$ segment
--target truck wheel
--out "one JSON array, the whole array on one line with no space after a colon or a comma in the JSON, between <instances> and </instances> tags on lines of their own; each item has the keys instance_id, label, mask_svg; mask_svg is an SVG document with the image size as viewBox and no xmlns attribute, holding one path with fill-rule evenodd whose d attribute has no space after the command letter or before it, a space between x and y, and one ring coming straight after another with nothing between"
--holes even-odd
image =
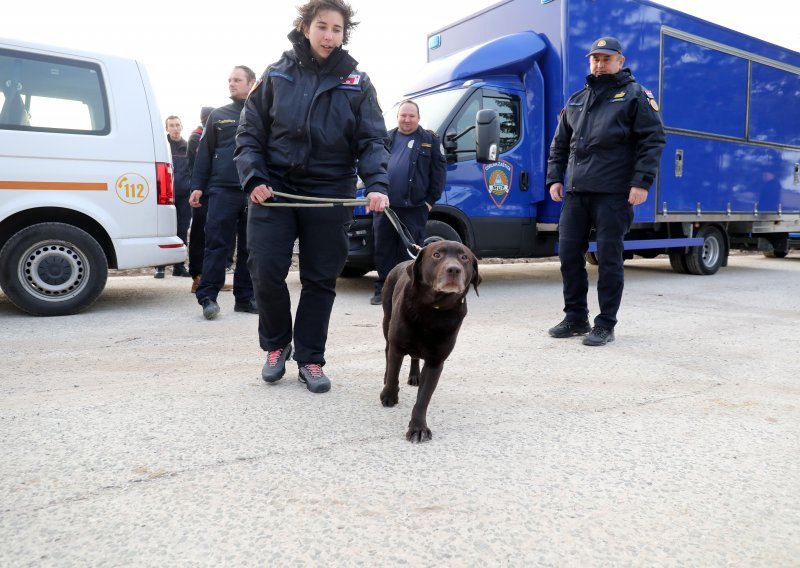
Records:
<instances>
[{"instance_id":1,"label":"truck wheel","mask_svg":"<svg viewBox=\"0 0 800 568\"><path fill-rule=\"evenodd\" d=\"M699 275L710 275L715 274L722 265L727 255L725 241L721 232L718 228L711 226L705 226L700 229L696 236L703 239L703 244L699 247L692 247L686 257L686 263L689 273Z\"/></svg>"},{"instance_id":2,"label":"truck wheel","mask_svg":"<svg viewBox=\"0 0 800 568\"><path fill-rule=\"evenodd\" d=\"M84 310L94 303L104 288L108 273L107 260L102 248L92 236L77 227L61 223L41 223L26 228L13 235L0 251L0 285L10 300L19 308L31 314L41 316L71 315Z\"/></svg>"},{"instance_id":3,"label":"truck wheel","mask_svg":"<svg viewBox=\"0 0 800 568\"><path fill-rule=\"evenodd\" d=\"M457 231L448 224L444 222L436 220L428 220L426 227L426 235L425 244L428 244L430 240L449 240L461 243L462 241Z\"/></svg>"},{"instance_id":4,"label":"truck wheel","mask_svg":"<svg viewBox=\"0 0 800 568\"><path fill-rule=\"evenodd\" d=\"M763 253L765 257L772 258L784 258L788 255L788 251L782 250L776 250L774 249L770 251L764 251Z\"/></svg>"},{"instance_id":5,"label":"truck wheel","mask_svg":"<svg viewBox=\"0 0 800 568\"><path fill-rule=\"evenodd\" d=\"M585 257L585 261L589 264L595 266L599 265L599 263L596 252L586 252L584 256Z\"/></svg>"},{"instance_id":6,"label":"truck wheel","mask_svg":"<svg viewBox=\"0 0 800 568\"><path fill-rule=\"evenodd\" d=\"M687 256L683 248L673 248L668 251L669 260L672 269L675 273L684 274L688 274L689 272L686 261Z\"/></svg>"}]
</instances>

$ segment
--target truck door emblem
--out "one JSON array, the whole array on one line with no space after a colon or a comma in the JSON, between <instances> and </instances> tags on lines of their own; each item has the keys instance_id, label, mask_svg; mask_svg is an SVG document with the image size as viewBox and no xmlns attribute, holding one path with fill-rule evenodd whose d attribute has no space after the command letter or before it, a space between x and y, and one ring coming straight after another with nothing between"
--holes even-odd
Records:
<instances>
[{"instance_id":1,"label":"truck door emblem","mask_svg":"<svg viewBox=\"0 0 800 568\"><path fill-rule=\"evenodd\" d=\"M502 206L510 193L512 181L513 167L508 161L500 160L483 166L485 184L490 197L497 207Z\"/></svg>"}]
</instances>

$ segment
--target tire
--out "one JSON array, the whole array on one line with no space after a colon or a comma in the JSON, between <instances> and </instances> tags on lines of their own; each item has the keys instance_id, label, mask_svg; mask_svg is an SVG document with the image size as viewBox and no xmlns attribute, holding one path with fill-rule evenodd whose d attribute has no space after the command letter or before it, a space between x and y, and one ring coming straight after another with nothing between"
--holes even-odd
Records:
<instances>
[{"instance_id":1,"label":"tire","mask_svg":"<svg viewBox=\"0 0 800 568\"><path fill-rule=\"evenodd\" d=\"M703 245L698 247L692 247L686 257L686 265L689 273L699 275L711 275L716 273L723 264L727 255L727 248L722 232L717 228L713 226L705 226L700 229L696 236L703 239Z\"/></svg>"},{"instance_id":2,"label":"tire","mask_svg":"<svg viewBox=\"0 0 800 568\"><path fill-rule=\"evenodd\" d=\"M426 226L426 238L423 244L428 244L431 242L438 240L448 240L462 243L462 240L457 231L448 224L442 221L434 220L428 220Z\"/></svg>"},{"instance_id":3,"label":"tire","mask_svg":"<svg viewBox=\"0 0 800 568\"><path fill-rule=\"evenodd\" d=\"M13 235L0 250L0 285L12 303L25 312L39 316L56 316L76 314L86 309L95 302L105 287L108 274L107 260L102 248L94 238L83 230L71 225L60 223L41 223L26 228Z\"/></svg>"},{"instance_id":4,"label":"tire","mask_svg":"<svg viewBox=\"0 0 800 568\"><path fill-rule=\"evenodd\" d=\"M599 263L596 252L586 252L584 256L585 258L586 263L595 266L599 265Z\"/></svg>"},{"instance_id":5,"label":"tire","mask_svg":"<svg viewBox=\"0 0 800 568\"><path fill-rule=\"evenodd\" d=\"M770 258L777 258L781 259L786 257L788 255L788 251L774 250L769 251L764 251L763 253L765 257Z\"/></svg>"},{"instance_id":6,"label":"tire","mask_svg":"<svg viewBox=\"0 0 800 568\"><path fill-rule=\"evenodd\" d=\"M347 278L358 278L362 277L368 273L370 269L364 267L356 266L345 266L340 273L340 277Z\"/></svg>"},{"instance_id":7,"label":"tire","mask_svg":"<svg viewBox=\"0 0 800 568\"><path fill-rule=\"evenodd\" d=\"M684 274L688 274L689 272L686 262L687 255L682 248L669 249L668 254L671 267L675 273Z\"/></svg>"}]
</instances>

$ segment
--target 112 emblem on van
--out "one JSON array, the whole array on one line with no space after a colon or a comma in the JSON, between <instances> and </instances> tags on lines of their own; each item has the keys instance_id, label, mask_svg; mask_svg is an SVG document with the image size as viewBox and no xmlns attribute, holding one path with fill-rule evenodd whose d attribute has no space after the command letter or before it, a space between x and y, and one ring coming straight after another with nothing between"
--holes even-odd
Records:
<instances>
[{"instance_id":1,"label":"112 emblem on van","mask_svg":"<svg viewBox=\"0 0 800 568\"><path fill-rule=\"evenodd\" d=\"M119 198L123 201L130 204L137 204L143 202L147 197L149 193L149 185L146 179L138 173L127 173L120 176L115 183L116 192Z\"/></svg>"}]
</instances>

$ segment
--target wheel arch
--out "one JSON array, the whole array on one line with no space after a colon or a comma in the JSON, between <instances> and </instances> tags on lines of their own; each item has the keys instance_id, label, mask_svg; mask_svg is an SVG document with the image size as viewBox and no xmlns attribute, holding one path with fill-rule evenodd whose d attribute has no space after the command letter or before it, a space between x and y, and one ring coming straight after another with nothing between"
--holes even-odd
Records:
<instances>
[{"instance_id":1,"label":"wheel arch","mask_svg":"<svg viewBox=\"0 0 800 568\"><path fill-rule=\"evenodd\" d=\"M450 206L443 206L437 205L429 212L429 220L434 220L446 223L454 229L459 235L463 243L470 248L474 248L474 236L471 224L466 216L457 208Z\"/></svg>"},{"instance_id":2,"label":"wheel arch","mask_svg":"<svg viewBox=\"0 0 800 568\"><path fill-rule=\"evenodd\" d=\"M25 228L40 223L56 222L71 225L81 229L93 237L102 248L106 257L109 268L117 268L117 259L112 240L105 229L93 218L83 213L71 209L56 207L40 207L17 212L0 222L0 248L15 234Z\"/></svg>"}]
</instances>

